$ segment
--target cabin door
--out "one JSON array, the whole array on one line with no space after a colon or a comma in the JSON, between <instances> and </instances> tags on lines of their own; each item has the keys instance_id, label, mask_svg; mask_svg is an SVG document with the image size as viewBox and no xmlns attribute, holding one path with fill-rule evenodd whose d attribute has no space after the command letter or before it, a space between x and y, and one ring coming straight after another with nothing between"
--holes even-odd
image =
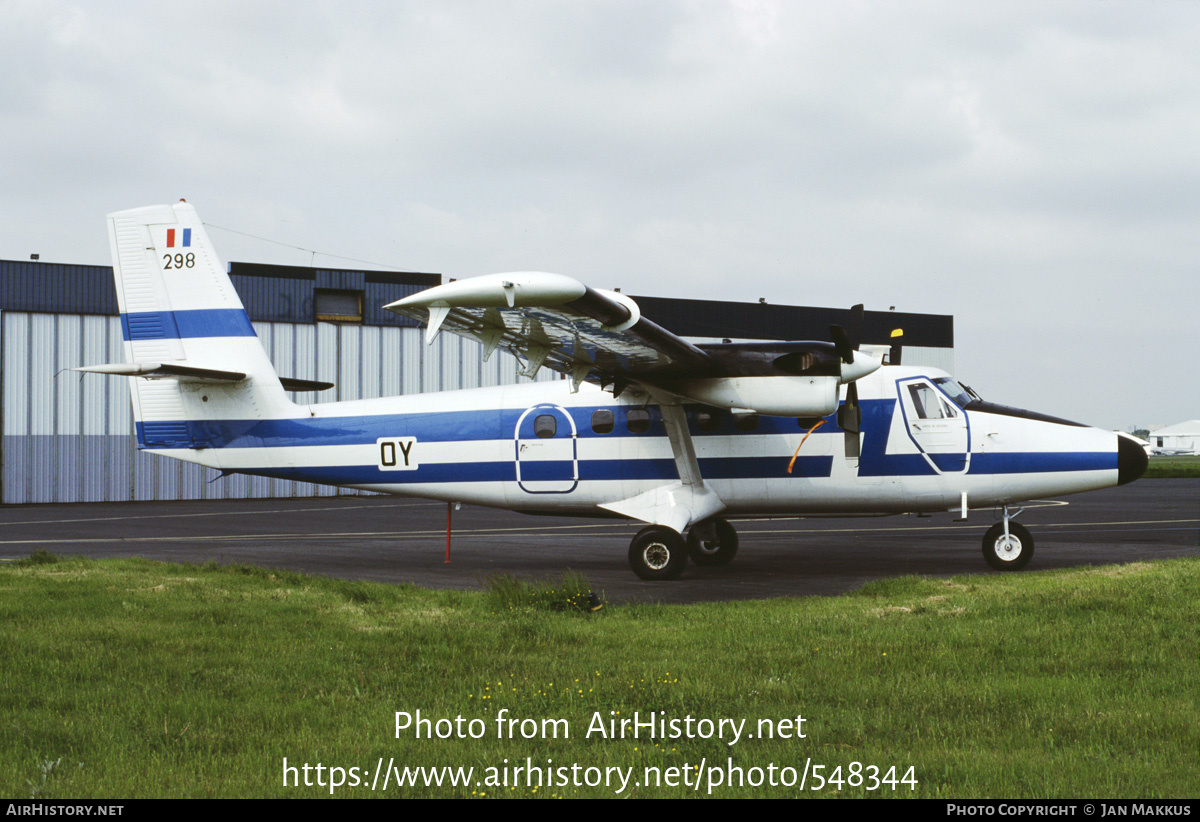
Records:
<instances>
[{"instance_id":1,"label":"cabin door","mask_svg":"<svg viewBox=\"0 0 1200 822\"><path fill-rule=\"evenodd\" d=\"M897 385L907 433L930 465L940 474L964 473L969 465L969 434L966 414L928 380L923 377L898 381Z\"/></svg>"},{"instance_id":2,"label":"cabin door","mask_svg":"<svg viewBox=\"0 0 1200 822\"><path fill-rule=\"evenodd\" d=\"M543 403L526 410L518 420L515 432L515 450L516 478L519 489L528 494L568 494L578 486L578 467L577 433L573 419L563 408Z\"/></svg>"}]
</instances>

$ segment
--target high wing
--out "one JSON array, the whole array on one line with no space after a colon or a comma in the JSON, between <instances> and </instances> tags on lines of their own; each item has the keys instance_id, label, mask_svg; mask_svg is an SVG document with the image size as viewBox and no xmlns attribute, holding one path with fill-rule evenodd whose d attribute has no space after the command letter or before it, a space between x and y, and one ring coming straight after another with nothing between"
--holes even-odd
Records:
<instances>
[{"instance_id":1,"label":"high wing","mask_svg":"<svg viewBox=\"0 0 1200 822\"><path fill-rule=\"evenodd\" d=\"M593 289L570 277L544 272L518 272L480 276L431 288L385 306L389 311L427 323L427 343L443 329L483 343L487 358L499 347L511 352L525 363L523 375L533 377L542 366L570 376L575 390L587 378L609 386L618 394L628 385L637 384L655 393L744 412L786 416L825 416L838 408L838 385L852 382L880 367L877 360L853 349L841 328L839 342L794 342L696 346L644 317L635 301L620 293Z\"/></svg>"},{"instance_id":2,"label":"high wing","mask_svg":"<svg viewBox=\"0 0 1200 822\"><path fill-rule=\"evenodd\" d=\"M635 496L601 505L606 509L681 533L691 524L710 521L725 509L724 502L702 475L683 406L687 401L731 409L734 413L823 418L839 409L839 385L849 384L846 394L850 414L838 414L847 435L847 452L857 455L859 442L857 392L853 382L881 367L879 361L857 350L848 333L839 326L830 329L835 342L798 342L697 346L643 317L636 303L625 295L591 288L571 278L544 272L520 272L483 276L441 285L389 304L387 310L427 323L428 343L443 329L483 343L487 357L501 346L525 362L524 374L531 377L544 366L569 376L576 391L585 379L596 380L619 396L628 385L637 385L659 404L679 478ZM861 305L854 308L861 327Z\"/></svg>"},{"instance_id":3,"label":"high wing","mask_svg":"<svg viewBox=\"0 0 1200 822\"><path fill-rule=\"evenodd\" d=\"M531 377L543 366L571 376L576 386L591 373L604 384L635 379L649 379L669 373L706 373L713 370L712 358L703 350L642 317L636 302L619 293L593 289L569 277L545 272L518 272L490 275L450 283L421 292L385 306L388 310L427 323L427 343L444 329L484 344L486 358L498 347L508 350L527 364L523 374Z\"/></svg>"}]
</instances>

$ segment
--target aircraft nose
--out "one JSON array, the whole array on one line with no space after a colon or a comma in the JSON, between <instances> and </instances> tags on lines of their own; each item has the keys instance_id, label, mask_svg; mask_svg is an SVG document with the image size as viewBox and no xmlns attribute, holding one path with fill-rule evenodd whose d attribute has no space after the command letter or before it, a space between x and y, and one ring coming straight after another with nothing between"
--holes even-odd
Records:
<instances>
[{"instance_id":1,"label":"aircraft nose","mask_svg":"<svg viewBox=\"0 0 1200 822\"><path fill-rule=\"evenodd\" d=\"M1129 437L1118 435L1118 484L1123 485L1134 481L1142 476L1148 465L1148 459L1145 449L1135 440Z\"/></svg>"}]
</instances>

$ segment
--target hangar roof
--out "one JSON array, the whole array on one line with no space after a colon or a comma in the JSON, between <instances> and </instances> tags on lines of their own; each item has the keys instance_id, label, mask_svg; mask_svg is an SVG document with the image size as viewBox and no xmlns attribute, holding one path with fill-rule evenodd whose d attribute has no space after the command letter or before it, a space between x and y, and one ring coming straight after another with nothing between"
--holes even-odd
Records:
<instances>
[{"instance_id":1,"label":"hangar roof","mask_svg":"<svg viewBox=\"0 0 1200 822\"><path fill-rule=\"evenodd\" d=\"M1200 436L1200 420L1192 420L1149 431L1151 436L1176 435L1181 435L1188 436L1193 435Z\"/></svg>"}]
</instances>

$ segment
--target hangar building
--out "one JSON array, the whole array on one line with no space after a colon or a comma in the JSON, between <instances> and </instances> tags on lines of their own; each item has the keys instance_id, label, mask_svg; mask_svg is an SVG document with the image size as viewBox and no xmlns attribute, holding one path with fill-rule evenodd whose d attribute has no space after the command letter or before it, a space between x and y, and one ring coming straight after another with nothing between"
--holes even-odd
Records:
<instances>
[{"instance_id":1,"label":"hangar building","mask_svg":"<svg viewBox=\"0 0 1200 822\"><path fill-rule=\"evenodd\" d=\"M0 260L0 504L321 496L362 492L259 477L218 475L214 469L140 453L134 436L129 392L124 380L71 371L78 366L124 361L121 326L111 267ZM233 262L228 270L258 335L281 376L335 383L333 390L291 395L302 402L327 402L520 382L517 359L500 351L484 364L481 344L443 333L426 347L421 325L381 309L385 304L442 282L439 274L310 268ZM829 324L847 324L847 310L764 304L635 297L644 314L670 330L695 341L809 339L828 339ZM904 328L904 361L953 370L953 320L951 316L867 311L862 342L888 344L892 328ZM558 375L543 369L539 380L558 379Z\"/></svg>"},{"instance_id":2,"label":"hangar building","mask_svg":"<svg viewBox=\"0 0 1200 822\"><path fill-rule=\"evenodd\" d=\"M1182 454L1200 454L1200 420L1191 420L1174 425L1151 430L1147 438L1153 448L1176 452Z\"/></svg>"}]
</instances>

